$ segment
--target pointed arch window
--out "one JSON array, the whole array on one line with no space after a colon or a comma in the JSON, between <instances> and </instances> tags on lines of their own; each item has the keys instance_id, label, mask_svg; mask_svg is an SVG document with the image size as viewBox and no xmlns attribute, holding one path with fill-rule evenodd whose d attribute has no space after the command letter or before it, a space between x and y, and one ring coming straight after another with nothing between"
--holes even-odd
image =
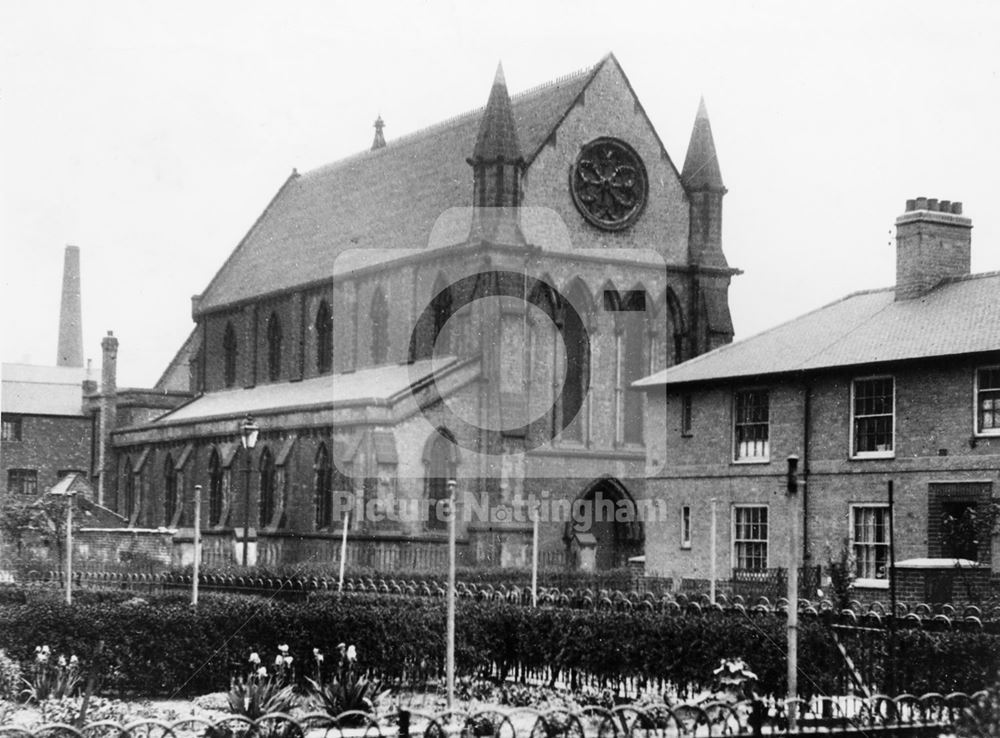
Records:
<instances>
[{"instance_id":1,"label":"pointed arch window","mask_svg":"<svg viewBox=\"0 0 1000 738\"><path fill-rule=\"evenodd\" d=\"M388 333L389 311L385 296L381 288L377 286L371 300L370 312L371 336L371 355L373 364L377 365L386 363L388 354Z\"/></svg>"},{"instance_id":2,"label":"pointed arch window","mask_svg":"<svg viewBox=\"0 0 1000 738\"><path fill-rule=\"evenodd\" d=\"M267 356L268 364L268 376L271 381L280 380L281 372L282 344L282 331L278 315L273 311L268 319L266 332L268 352Z\"/></svg>"},{"instance_id":3,"label":"pointed arch window","mask_svg":"<svg viewBox=\"0 0 1000 738\"><path fill-rule=\"evenodd\" d=\"M631 389L632 383L643 377L648 368L646 354L647 347L646 292L640 287L625 294L619 314L622 342L620 379L623 396L623 436L626 444L643 444L643 393Z\"/></svg>"},{"instance_id":4,"label":"pointed arch window","mask_svg":"<svg viewBox=\"0 0 1000 738\"><path fill-rule=\"evenodd\" d=\"M450 331L447 325L452 306L452 298L451 289L443 275L440 275L435 286L433 302L434 335L438 336L431 347L432 354L437 349L443 356L451 353L451 340Z\"/></svg>"},{"instance_id":5,"label":"pointed arch window","mask_svg":"<svg viewBox=\"0 0 1000 738\"><path fill-rule=\"evenodd\" d=\"M176 512L177 494L177 474L172 456L169 452L164 463L164 525L169 526L172 522Z\"/></svg>"},{"instance_id":6,"label":"pointed arch window","mask_svg":"<svg viewBox=\"0 0 1000 738\"><path fill-rule=\"evenodd\" d=\"M430 299L430 310L423 313L420 322L416 328L416 340L411 343L410 361L431 358L437 352L440 356L451 353L451 338L448 323L452 305L452 289L444 274L439 274L432 289Z\"/></svg>"},{"instance_id":7,"label":"pointed arch window","mask_svg":"<svg viewBox=\"0 0 1000 738\"><path fill-rule=\"evenodd\" d=\"M314 482L314 497L316 529L329 528L332 523L332 466L329 452L325 444L320 444L315 457L314 466L315 477Z\"/></svg>"},{"instance_id":8,"label":"pointed arch window","mask_svg":"<svg viewBox=\"0 0 1000 738\"><path fill-rule=\"evenodd\" d=\"M574 321L564 322L563 340L565 344L566 362L565 386L563 392L564 402L560 405L562 434L564 438L580 442L584 441L585 406L585 391L590 375L590 352L588 348L589 338L586 332L592 305L590 294L581 281L575 281L567 293L567 305L563 309L570 307L577 311L582 319L582 324Z\"/></svg>"},{"instance_id":9,"label":"pointed arch window","mask_svg":"<svg viewBox=\"0 0 1000 738\"><path fill-rule=\"evenodd\" d=\"M320 374L329 373L332 369L332 350L333 346L332 335L332 318L328 302L324 300L320 303L315 320L315 327L317 338L317 369Z\"/></svg>"},{"instance_id":10,"label":"pointed arch window","mask_svg":"<svg viewBox=\"0 0 1000 738\"><path fill-rule=\"evenodd\" d=\"M452 435L445 429L437 429L429 440L425 452L424 461L426 469L426 501L428 506L427 527L431 530L444 530L447 526L447 519L439 514L439 502L448 499L447 481L455 477L457 470L457 449Z\"/></svg>"},{"instance_id":11,"label":"pointed arch window","mask_svg":"<svg viewBox=\"0 0 1000 738\"><path fill-rule=\"evenodd\" d=\"M223 340L223 349L224 365L223 369L224 383L226 387L232 387L236 381L237 349L237 341L235 331L231 322L226 324Z\"/></svg>"},{"instance_id":12,"label":"pointed arch window","mask_svg":"<svg viewBox=\"0 0 1000 738\"><path fill-rule=\"evenodd\" d=\"M276 470L274 458L269 449L265 448L261 454L259 464L259 526L263 528L269 526L275 513Z\"/></svg>"},{"instance_id":13,"label":"pointed arch window","mask_svg":"<svg viewBox=\"0 0 1000 738\"><path fill-rule=\"evenodd\" d=\"M209 526L217 526L222 524L223 498L223 470L220 456L217 450L213 449L209 461L209 499L208 522Z\"/></svg>"}]
</instances>

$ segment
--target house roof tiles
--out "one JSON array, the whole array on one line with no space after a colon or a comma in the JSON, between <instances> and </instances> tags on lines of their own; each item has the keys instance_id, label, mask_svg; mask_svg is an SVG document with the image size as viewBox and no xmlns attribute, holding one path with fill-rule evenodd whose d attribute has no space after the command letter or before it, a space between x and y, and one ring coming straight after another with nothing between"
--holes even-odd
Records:
<instances>
[{"instance_id":1,"label":"house roof tiles","mask_svg":"<svg viewBox=\"0 0 1000 738\"><path fill-rule=\"evenodd\" d=\"M966 354L1000 351L1000 271L947 280L919 298L896 301L894 287L856 293L752 337L724 346L634 383L639 388L861 365Z\"/></svg>"}]
</instances>

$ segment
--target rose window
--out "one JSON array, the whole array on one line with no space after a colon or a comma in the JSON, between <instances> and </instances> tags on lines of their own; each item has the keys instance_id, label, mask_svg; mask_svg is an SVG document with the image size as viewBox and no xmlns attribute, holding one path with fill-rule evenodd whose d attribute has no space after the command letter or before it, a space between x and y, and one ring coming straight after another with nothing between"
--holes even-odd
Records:
<instances>
[{"instance_id":1,"label":"rose window","mask_svg":"<svg viewBox=\"0 0 1000 738\"><path fill-rule=\"evenodd\" d=\"M646 171L642 161L633 149L623 142L615 139L597 139L584 146L571 170L570 187L575 204L586 220L599 227L610 230L617 230L629 226L640 214L645 204L648 188Z\"/></svg>"}]
</instances>

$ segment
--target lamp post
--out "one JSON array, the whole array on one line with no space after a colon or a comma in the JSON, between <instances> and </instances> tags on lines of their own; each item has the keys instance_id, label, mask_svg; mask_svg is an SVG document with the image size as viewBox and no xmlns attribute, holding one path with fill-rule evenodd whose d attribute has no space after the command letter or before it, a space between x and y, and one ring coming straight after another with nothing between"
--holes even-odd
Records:
<instances>
[{"instance_id":1,"label":"lamp post","mask_svg":"<svg viewBox=\"0 0 1000 738\"><path fill-rule=\"evenodd\" d=\"M449 498L449 533L448 544L449 558L447 604L446 649L446 685L448 710L452 710L454 706L455 638L455 616L456 552L456 529L457 507L456 493L457 481L450 478L447 482Z\"/></svg>"},{"instance_id":2,"label":"lamp post","mask_svg":"<svg viewBox=\"0 0 1000 738\"><path fill-rule=\"evenodd\" d=\"M201 505L202 485L194 485L194 520L193 553L192 592L192 597L191 601L192 607L197 607L198 601L199 573L201 553L200 548Z\"/></svg>"},{"instance_id":3,"label":"lamp post","mask_svg":"<svg viewBox=\"0 0 1000 738\"><path fill-rule=\"evenodd\" d=\"M788 539L787 608L787 667L788 727L790 732L796 730L797 714L797 672L798 570L797 552L798 520L798 484L797 471L799 459L798 455L790 455L787 459L787 486L789 518L787 535Z\"/></svg>"},{"instance_id":4,"label":"lamp post","mask_svg":"<svg viewBox=\"0 0 1000 738\"><path fill-rule=\"evenodd\" d=\"M256 444L260 429L248 413L240 428L242 446L247 453L244 468L244 489L245 495L242 563L244 567L248 567L248 547L250 512L250 478L251 470L250 453Z\"/></svg>"}]
</instances>

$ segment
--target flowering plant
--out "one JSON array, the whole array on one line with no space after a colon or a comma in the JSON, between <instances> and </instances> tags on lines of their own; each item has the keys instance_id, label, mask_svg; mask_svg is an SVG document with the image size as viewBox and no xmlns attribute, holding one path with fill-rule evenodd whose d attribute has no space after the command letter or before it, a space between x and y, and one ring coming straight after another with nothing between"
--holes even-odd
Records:
<instances>
[{"instance_id":1,"label":"flowering plant","mask_svg":"<svg viewBox=\"0 0 1000 738\"><path fill-rule=\"evenodd\" d=\"M287 712L294 707L297 701L292 684L292 658L288 653L288 645L280 646L271 674L262 663L258 652L252 652L248 659L248 673L246 677L233 677L227 697L228 707L232 712L255 720L264 715L275 712Z\"/></svg>"},{"instance_id":2,"label":"flowering plant","mask_svg":"<svg viewBox=\"0 0 1000 738\"><path fill-rule=\"evenodd\" d=\"M713 672L723 696L734 702L753 697L753 684L758 678L741 657L733 659L722 659L719 666Z\"/></svg>"},{"instance_id":3,"label":"flowering plant","mask_svg":"<svg viewBox=\"0 0 1000 738\"><path fill-rule=\"evenodd\" d=\"M338 654L337 664L327 682L323 680L323 665L326 657L317 649L313 649L316 679L305 678L309 685L309 697L322 709L331 715L336 716L349 711L368 713L374 712L376 703L387 696L391 690L381 690L381 684L358 672L356 668L357 660L357 648L342 643L337 646Z\"/></svg>"},{"instance_id":4,"label":"flowering plant","mask_svg":"<svg viewBox=\"0 0 1000 738\"><path fill-rule=\"evenodd\" d=\"M78 691L82 678L79 661L76 655L71 655L68 661L64 655L59 655L56 659L52 659L52 651L48 645L36 646L35 657L28 670L29 677L21 679L27 686L21 693L29 701L38 703L48 699L61 699L72 696Z\"/></svg>"}]
</instances>

